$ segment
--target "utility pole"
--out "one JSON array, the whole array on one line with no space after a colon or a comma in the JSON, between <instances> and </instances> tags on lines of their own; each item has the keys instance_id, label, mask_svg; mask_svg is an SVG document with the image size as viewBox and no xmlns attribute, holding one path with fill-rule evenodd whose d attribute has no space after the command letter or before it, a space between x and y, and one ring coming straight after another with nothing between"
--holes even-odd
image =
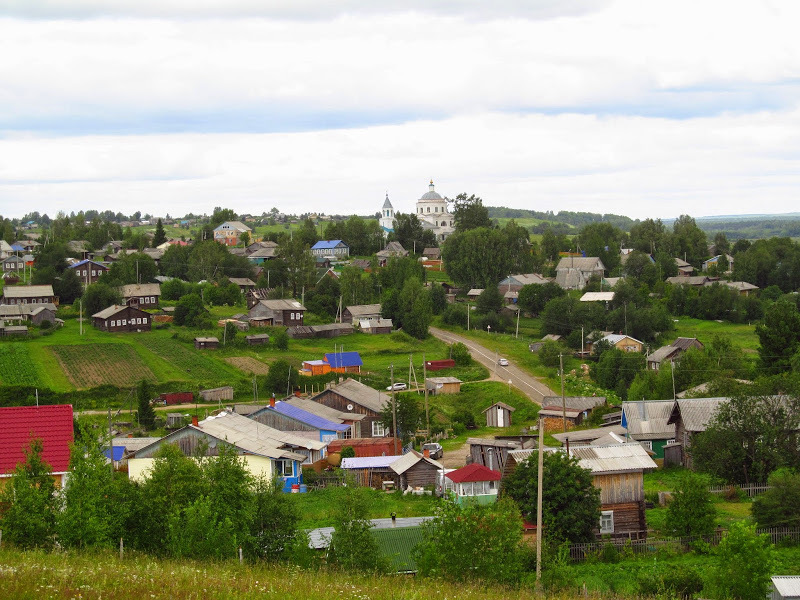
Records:
<instances>
[{"instance_id":1,"label":"utility pole","mask_svg":"<svg viewBox=\"0 0 800 600\"><path fill-rule=\"evenodd\" d=\"M467 331L471 330L470 329L470 305L468 300L467 302Z\"/></svg>"},{"instance_id":2,"label":"utility pole","mask_svg":"<svg viewBox=\"0 0 800 600\"><path fill-rule=\"evenodd\" d=\"M113 479L114 469L113 446L113 436L111 414L111 409L109 406L108 411L108 416L109 438L109 446L110 466Z\"/></svg>"},{"instance_id":3,"label":"utility pole","mask_svg":"<svg viewBox=\"0 0 800 600\"><path fill-rule=\"evenodd\" d=\"M566 409L564 387L564 377L563 358L563 354L559 354L560 366L560 372L562 404L563 432L567 432L566 413Z\"/></svg>"},{"instance_id":4,"label":"utility pole","mask_svg":"<svg viewBox=\"0 0 800 600\"><path fill-rule=\"evenodd\" d=\"M519 306L517 308L517 318L515 335L515 339L517 339L518 338L519 328L520 314L521 310Z\"/></svg>"},{"instance_id":5,"label":"utility pole","mask_svg":"<svg viewBox=\"0 0 800 600\"><path fill-rule=\"evenodd\" d=\"M390 371L392 394L392 426L393 430L392 432L394 453L398 456L397 439L396 404L396 391L394 388L394 368L393 363L390 366Z\"/></svg>"},{"instance_id":6,"label":"utility pole","mask_svg":"<svg viewBox=\"0 0 800 600\"><path fill-rule=\"evenodd\" d=\"M430 440L431 433L430 426L429 410L428 399L428 390L426 381L427 377L426 365L425 360L425 356L423 352L423 384L425 389L424 392L425 403L426 423L426 436L427 440Z\"/></svg>"},{"instance_id":7,"label":"utility pole","mask_svg":"<svg viewBox=\"0 0 800 600\"><path fill-rule=\"evenodd\" d=\"M543 424L543 420L540 416L539 421L538 454L537 491L537 528L536 551L536 577L537 587L540 587L541 577L541 565L543 529L542 516L543 471Z\"/></svg>"},{"instance_id":8,"label":"utility pole","mask_svg":"<svg viewBox=\"0 0 800 600\"><path fill-rule=\"evenodd\" d=\"M82 323L83 319L82 314L83 316L82 307L82 299L80 299L79 302L80 313L79 318L79 323L80 335L82 336L83 332Z\"/></svg>"}]
</instances>

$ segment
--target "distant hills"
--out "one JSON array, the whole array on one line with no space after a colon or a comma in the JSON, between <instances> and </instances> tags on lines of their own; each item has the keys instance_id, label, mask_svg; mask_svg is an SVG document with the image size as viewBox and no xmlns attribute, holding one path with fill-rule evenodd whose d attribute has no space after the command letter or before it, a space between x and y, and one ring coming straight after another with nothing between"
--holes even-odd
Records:
<instances>
[{"instance_id":1,"label":"distant hills","mask_svg":"<svg viewBox=\"0 0 800 600\"><path fill-rule=\"evenodd\" d=\"M791 213L771 214L725 215L694 217L697 225L711 237L719 232L724 233L730 239L755 239L775 237L783 237L800 238L800 211ZM551 228L557 233L572 234L588 223L607 222L627 232L639 221L622 215L567 211L551 212L488 206L490 218L505 220L513 218L529 229L533 233L543 233L547 228ZM671 226L675 219L661 219L665 225Z\"/></svg>"}]
</instances>

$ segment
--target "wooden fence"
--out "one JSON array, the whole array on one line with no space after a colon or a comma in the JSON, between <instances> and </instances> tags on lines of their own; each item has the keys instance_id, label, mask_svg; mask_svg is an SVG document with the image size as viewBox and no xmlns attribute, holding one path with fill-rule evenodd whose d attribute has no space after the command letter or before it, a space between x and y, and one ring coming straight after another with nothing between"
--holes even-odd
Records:
<instances>
[{"instance_id":1,"label":"wooden fence","mask_svg":"<svg viewBox=\"0 0 800 600\"><path fill-rule=\"evenodd\" d=\"M620 552L640 555L654 554L662 550L674 552L688 552L695 542L702 541L712 546L717 546L728 530L718 529L712 535L681 538L664 538L630 539L616 538L588 544L575 544L570 546L570 559L577 562L583 561L588 558L600 556L604 548L611 544ZM789 540L795 543L800 543L800 528L767 528L765 529L757 529L757 533L769 535L772 543Z\"/></svg>"}]
</instances>

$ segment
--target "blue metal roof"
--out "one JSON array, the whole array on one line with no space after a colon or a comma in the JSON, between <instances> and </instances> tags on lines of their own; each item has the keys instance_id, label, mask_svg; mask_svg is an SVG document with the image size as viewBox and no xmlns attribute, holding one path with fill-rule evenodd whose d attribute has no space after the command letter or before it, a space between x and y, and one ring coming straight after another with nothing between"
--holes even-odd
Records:
<instances>
[{"instance_id":1,"label":"blue metal roof","mask_svg":"<svg viewBox=\"0 0 800 600\"><path fill-rule=\"evenodd\" d=\"M24 247L16 243L11 245L11 249L14 251L24 251L25 249Z\"/></svg>"},{"instance_id":2,"label":"blue metal roof","mask_svg":"<svg viewBox=\"0 0 800 600\"><path fill-rule=\"evenodd\" d=\"M333 368L357 366L363 366L363 362L358 352L349 352L327 353L325 355L325 361Z\"/></svg>"},{"instance_id":3,"label":"blue metal roof","mask_svg":"<svg viewBox=\"0 0 800 600\"><path fill-rule=\"evenodd\" d=\"M90 263L104 268L108 268L106 266L101 263L94 261L90 259L85 259L73 264L68 266L68 268L74 268L79 267L85 264Z\"/></svg>"},{"instance_id":4,"label":"blue metal roof","mask_svg":"<svg viewBox=\"0 0 800 600\"><path fill-rule=\"evenodd\" d=\"M349 425L335 423L324 418L294 406L285 402L280 401L276 403L274 408L270 407L269 410L274 410L279 413L322 430L337 431L346 431L350 429Z\"/></svg>"},{"instance_id":5,"label":"blue metal roof","mask_svg":"<svg viewBox=\"0 0 800 600\"><path fill-rule=\"evenodd\" d=\"M333 249L342 244L347 245L341 240L319 240L311 249Z\"/></svg>"}]
</instances>

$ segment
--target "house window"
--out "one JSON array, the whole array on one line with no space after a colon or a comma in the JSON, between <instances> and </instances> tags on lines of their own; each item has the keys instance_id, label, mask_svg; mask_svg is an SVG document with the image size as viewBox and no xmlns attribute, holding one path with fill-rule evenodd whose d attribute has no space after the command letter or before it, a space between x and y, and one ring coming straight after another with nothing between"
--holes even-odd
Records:
<instances>
[{"instance_id":1,"label":"house window","mask_svg":"<svg viewBox=\"0 0 800 600\"><path fill-rule=\"evenodd\" d=\"M155 301L155 297L150 297L150 301L151 303L155 303L156 299Z\"/></svg>"},{"instance_id":2,"label":"house window","mask_svg":"<svg viewBox=\"0 0 800 600\"><path fill-rule=\"evenodd\" d=\"M600 521L600 534L610 534L614 532L613 511L602 511Z\"/></svg>"},{"instance_id":3,"label":"house window","mask_svg":"<svg viewBox=\"0 0 800 600\"><path fill-rule=\"evenodd\" d=\"M121 323L123 326L127 325L127 320L123 318Z\"/></svg>"},{"instance_id":4,"label":"house window","mask_svg":"<svg viewBox=\"0 0 800 600\"><path fill-rule=\"evenodd\" d=\"M276 460L275 465L278 476L286 477L290 477L294 476L293 461L286 459Z\"/></svg>"},{"instance_id":5,"label":"house window","mask_svg":"<svg viewBox=\"0 0 800 600\"><path fill-rule=\"evenodd\" d=\"M94 277L96 276L96 270L92 270L91 272L91 276Z\"/></svg>"},{"instance_id":6,"label":"house window","mask_svg":"<svg viewBox=\"0 0 800 600\"><path fill-rule=\"evenodd\" d=\"M666 441L666 446L669 446L677 444L679 442L675 439L671 439Z\"/></svg>"},{"instance_id":7,"label":"house window","mask_svg":"<svg viewBox=\"0 0 800 600\"><path fill-rule=\"evenodd\" d=\"M652 440L642 440L638 442L646 449L652 451L653 447L652 446Z\"/></svg>"},{"instance_id":8,"label":"house window","mask_svg":"<svg viewBox=\"0 0 800 600\"><path fill-rule=\"evenodd\" d=\"M386 429L382 423L378 421L372 421L372 437L382 437L386 435Z\"/></svg>"}]
</instances>

